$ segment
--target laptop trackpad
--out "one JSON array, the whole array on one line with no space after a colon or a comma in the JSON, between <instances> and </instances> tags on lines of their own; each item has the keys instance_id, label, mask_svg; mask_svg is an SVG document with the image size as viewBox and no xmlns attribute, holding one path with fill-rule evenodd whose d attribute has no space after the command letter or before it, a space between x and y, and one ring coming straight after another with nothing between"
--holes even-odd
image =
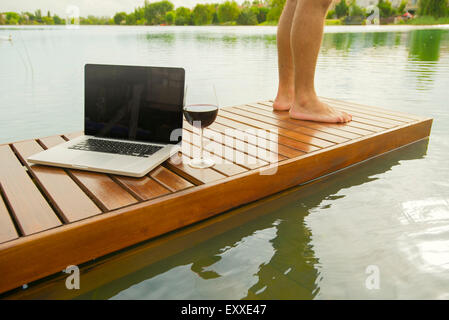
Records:
<instances>
[{"instance_id":1,"label":"laptop trackpad","mask_svg":"<svg viewBox=\"0 0 449 320\"><path fill-rule=\"evenodd\" d=\"M83 152L83 153L74 157L73 157L71 161L73 165L77 166L81 166L94 167L103 165L107 163L115 160L115 157L112 155L107 155L95 152Z\"/></svg>"}]
</instances>

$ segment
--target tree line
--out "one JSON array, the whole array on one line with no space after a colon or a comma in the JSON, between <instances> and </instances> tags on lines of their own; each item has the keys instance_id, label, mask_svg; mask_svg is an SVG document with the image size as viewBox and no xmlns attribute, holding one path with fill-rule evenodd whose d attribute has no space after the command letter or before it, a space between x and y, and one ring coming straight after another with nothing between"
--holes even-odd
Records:
<instances>
[{"instance_id":1,"label":"tree line","mask_svg":"<svg viewBox=\"0 0 449 320\"><path fill-rule=\"evenodd\" d=\"M210 25L214 24L221 25L245 25L276 24L279 18L286 0L261 0L245 1L241 6L234 1L227 1L223 3L198 4L193 8L182 7L175 8L173 4L167 0L152 2L145 0L144 5L136 8L130 13L122 12L118 12L112 17L98 17L91 15L79 18L79 23L85 25ZM0 13L0 24L7 24L11 25L24 24L42 24L53 25L66 24L67 21L55 14L53 16L48 10L47 14L42 14L41 9L34 12L24 12L20 13L12 12L8 12Z\"/></svg>"},{"instance_id":2,"label":"tree line","mask_svg":"<svg viewBox=\"0 0 449 320\"><path fill-rule=\"evenodd\" d=\"M112 17L98 17L91 15L79 18L80 24L89 25L177 25L265 25L276 25L282 12L286 0L262 0L246 1L241 5L232 0L222 3L198 4L192 9L182 6L177 8L168 0L153 2L145 0L144 5L136 8L130 13L118 12ZM53 16L48 10L47 14L42 14L41 10L37 10L33 13L29 12L16 13L12 12L0 13L0 24L43 24L52 25L67 24L66 20L55 14ZM366 17L372 13L357 5L357 0L341 0L334 8L328 11L327 18L343 20L347 17ZM448 0L419 0L417 13L421 16L431 16L436 18L449 16ZM378 0L378 7L381 18L387 18L403 14L406 10L407 0L402 1L398 7L394 7L389 0Z\"/></svg>"}]
</instances>

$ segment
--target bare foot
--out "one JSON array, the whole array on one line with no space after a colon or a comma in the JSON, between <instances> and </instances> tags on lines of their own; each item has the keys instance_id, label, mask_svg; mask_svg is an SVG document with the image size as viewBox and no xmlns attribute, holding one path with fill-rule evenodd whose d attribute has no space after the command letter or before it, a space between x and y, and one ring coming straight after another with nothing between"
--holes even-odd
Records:
<instances>
[{"instance_id":1,"label":"bare foot","mask_svg":"<svg viewBox=\"0 0 449 320\"><path fill-rule=\"evenodd\" d=\"M282 94L278 92L276 99L274 101L273 105L273 109L277 111L286 111L290 110L294 103L294 92L292 89L291 92L286 94Z\"/></svg>"},{"instance_id":2,"label":"bare foot","mask_svg":"<svg viewBox=\"0 0 449 320\"><path fill-rule=\"evenodd\" d=\"M289 111L290 117L295 119L315 121L319 122L338 123L343 123L348 122L352 120L352 116L344 111L340 111L331 107L325 103L322 102L317 98L309 101L300 105L295 104Z\"/></svg>"}]
</instances>

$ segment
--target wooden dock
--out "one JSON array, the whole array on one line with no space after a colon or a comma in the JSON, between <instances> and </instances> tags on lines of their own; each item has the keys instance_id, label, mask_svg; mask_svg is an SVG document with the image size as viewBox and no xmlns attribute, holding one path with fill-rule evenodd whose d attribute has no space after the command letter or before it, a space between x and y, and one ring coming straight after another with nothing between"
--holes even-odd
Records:
<instances>
[{"instance_id":1,"label":"wooden dock","mask_svg":"<svg viewBox=\"0 0 449 320\"><path fill-rule=\"evenodd\" d=\"M353 114L353 121L346 124L324 124L290 119L287 112L273 112L270 101L221 108L216 121L210 128L205 130L206 150L211 151L217 163L212 169L193 169L185 162L198 152L199 140L195 131L186 123L183 133L182 157L168 161L140 179L67 169L54 168L28 164L26 159L31 155L76 137L79 133L23 141L0 146L0 275L0 293L61 271L70 265L77 265L208 218L228 210L311 180L428 137L433 119L324 98L329 104Z\"/></svg>"}]
</instances>

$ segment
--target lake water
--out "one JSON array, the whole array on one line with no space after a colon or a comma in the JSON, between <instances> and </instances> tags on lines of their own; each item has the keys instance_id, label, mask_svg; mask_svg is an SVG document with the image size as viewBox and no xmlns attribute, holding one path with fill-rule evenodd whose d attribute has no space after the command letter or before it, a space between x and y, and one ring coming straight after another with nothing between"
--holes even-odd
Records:
<instances>
[{"instance_id":1,"label":"lake water","mask_svg":"<svg viewBox=\"0 0 449 320\"><path fill-rule=\"evenodd\" d=\"M320 95L432 117L434 121L430 140L415 144L338 173L321 182L292 190L247 210L252 220L216 235L158 261L146 264L131 272L114 267L115 275L77 294L70 293L75 298L152 299L236 299L415 298L449 299L449 28L440 26L427 29L405 27L377 28L343 27L327 28L317 67L316 86ZM83 68L85 63L180 66L186 69L188 83L206 79L216 85L220 105L230 105L273 98L276 90L277 72L275 27L82 27L76 30L52 27L0 28L0 37L12 34L13 42L0 40L0 143L78 130L82 130ZM42 296L46 282L35 286L34 297ZM139 252L141 258L155 254L150 249ZM379 276L377 286L369 282L374 274ZM95 278L100 280L102 268L108 269L106 262Z\"/></svg>"}]
</instances>

